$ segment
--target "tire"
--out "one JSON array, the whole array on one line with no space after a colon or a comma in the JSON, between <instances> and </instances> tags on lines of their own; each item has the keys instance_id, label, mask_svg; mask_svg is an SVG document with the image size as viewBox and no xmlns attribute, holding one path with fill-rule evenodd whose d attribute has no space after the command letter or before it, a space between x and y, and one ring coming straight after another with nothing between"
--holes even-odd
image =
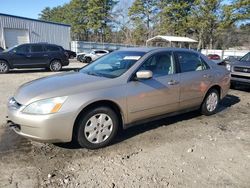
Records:
<instances>
[{"instance_id":1,"label":"tire","mask_svg":"<svg viewBox=\"0 0 250 188\"><path fill-rule=\"evenodd\" d=\"M88 149L97 149L106 146L110 144L117 134L119 125L119 121L116 113L111 109L107 107L98 107L90 110L81 115L81 116L74 130L73 136L73 140L77 143L82 147L84 147Z\"/></svg>"},{"instance_id":2,"label":"tire","mask_svg":"<svg viewBox=\"0 0 250 188\"><path fill-rule=\"evenodd\" d=\"M91 64L92 59L90 57L86 57L85 62L89 64L90 62Z\"/></svg>"},{"instance_id":3,"label":"tire","mask_svg":"<svg viewBox=\"0 0 250 188\"><path fill-rule=\"evenodd\" d=\"M60 60L55 60L51 61L51 62L49 66L49 68L52 72L56 72L61 70L62 68L62 64Z\"/></svg>"},{"instance_id":4,"label":"tire","mask_svg":"<svg viewBox=\"0 0 250 188\"><path fill-rule=\"evenodd\" d=\"M6 61L2 60L0 60L0 74L3 74L8 73L10 68L8 63Z\"/></svg>"},{"instance_id":5,"label":"tire","mask_svg":"<svg viewBox=\"0 0 250 188\"><path fill-rule=\"evenodd\" d=\"M205 98L202 104L201 109L201 113L204 115L208 116L216 113L218 106L220 100L219 93L216 89L210 89L207 93Z\"/></svg>"},{"instance_id":6,"label":"tire","mask_svg":"<svg viewBox=\"0 0 250 188\"><path fill-rule=\"evenodd\" d=\"M69 58L70 59L74 59L74 55L70 55Z\"/></svg>"}]
</instances>

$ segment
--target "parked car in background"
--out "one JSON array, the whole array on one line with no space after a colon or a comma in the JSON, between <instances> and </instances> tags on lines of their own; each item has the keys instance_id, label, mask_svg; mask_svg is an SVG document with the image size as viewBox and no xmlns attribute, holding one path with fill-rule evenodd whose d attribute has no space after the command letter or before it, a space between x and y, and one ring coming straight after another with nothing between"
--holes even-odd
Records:
<instances>
[{"instance_id":1,"label":"parked car in background","mask_svg":"<svg viewBox=\"0 0 250 188\"><path fill-rule=\"evenodd\" d=\"M241 84L246 85L250 85L250 52L249 52L239 60L236 60L231 62L226 65L227 69L231 71L231 86L233 89L236 85Z\"/></svg>"},{"instance_id":2,"label":"parked car in background","mask_svg":"<svg viewBox=\"0 0 250 188\"><path fill-rule=\"evenodd\" d=\"M4 50L1 46L0 48L0 52L3 52Z\"/></svg>"},{"instance_id":3,"label":"parked car in background","mask_svg":"<svg viewBox=\"0 0 250 188\"><path fill-rule=\"evenodd\" d=\"M17 134L40 141L51 142L68 142L73 140L83 147L94 149L106 146L113 140L120 128L125 129L133 125L193 110L200 109L203 115L211 115L215 113L221 99L227 94L230 84L230 72L226 69L213 63L200 53L191 50L170 48L128 48L110 53L98 59L84 67L78 72L71 72L48 77L32 81L20 87L10 99L8 103L8 119L9 124Z\"/></svg>"},{"instance_id":4,"label":"parked car in background","mask_svg":"<svg viewBox=\"0 0 250 188\"><path fill-rule=\"evenodd\" d=\"M226 63L228 63L239 60L243 57L241 56L229 56L225 58L224 61Z\"/></svg>"},{"instance_id":5,"label":"parked car in background","mask_svg":"<svg viewBox=\"0 0 250 188\"><path fill-rule=\"evenodd\" d=\"M76 56L76 52L69 50L65 50L68 55L69 60L70 59L74 59Z\"/></svg>"},{"instance_id":6,"label":"parked car in background","mask_svg":"<svg viewBox=\"0 0 250 188\"><path fill-rule=\"evenodd\" d=\"M107 50L92 50L89 54L85 54L84 58L84 62L89 63L95 60L104 55L108 54L110 52Z\"/></svg>"},{"instance_id":7,"label":"parked car in background","mask_svg":"<svg viewBox=\"0 0 250 188\"><path fill-rule=\"evenodd\" d=\"M221 59L219 55L215 54L209 54L207 55L208 59L213 60L220 60Z\"/></svg>"},{"instance_id":8,"label":"parked car in background","mask_svg":"<svg viewBox=\"0 0 250 188\"><path fill-rule=\"evenodd\" d=\"M78 53L76 57L77 59L77 61L84 62L84 56L87 54L84 52L80 52L82 53Z\"/></svg>"},{"instance_id":9,"label":"parked car in background","mask_svg":"<svg viewBox=\"0 0 250 188\"><path fill-rule=\"evenodd\" d=\"M19 68L47 68L51 70L52 71L59 71L61 70L63 66L67 66L69 64L69 60L68 59L67 54L64 49L60 46L52 44L42 43L32 43L30 44L24 44L17 46L15 46L6 50L2 53L0 55L0 73L5 73L9 72L10 69Z\"/></svg>"}]
</instances>

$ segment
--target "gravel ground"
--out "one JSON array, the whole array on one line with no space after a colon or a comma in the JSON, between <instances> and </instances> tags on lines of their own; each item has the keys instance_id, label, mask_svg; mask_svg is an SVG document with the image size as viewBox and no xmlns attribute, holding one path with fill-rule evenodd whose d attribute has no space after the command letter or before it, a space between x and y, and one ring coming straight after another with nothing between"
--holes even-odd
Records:
<instances>
[{"instance_id":1,"label":"gravel ground","mask_svg":"<svg viewBox=\"0 0 250 188\"><path fill-rule=\"evenodd\" d=\"M249 88L240 88L236 90L231 90L227 96L221 103L218 114L209 117L201 116L197 111L133 127L121 133L117 138L114 144L105 148L93 151L76 147L71 144L44 144L30 141L17 135L5 126L6 106L6 101L22 83L54 73L37 70L16 70L7 75L0 75L0 172L0 187L120 187L243 187L250 187L250 101ZM73 62L71 66L63 69L67 71L84 65Z\"/></svg>"}]
</instances>

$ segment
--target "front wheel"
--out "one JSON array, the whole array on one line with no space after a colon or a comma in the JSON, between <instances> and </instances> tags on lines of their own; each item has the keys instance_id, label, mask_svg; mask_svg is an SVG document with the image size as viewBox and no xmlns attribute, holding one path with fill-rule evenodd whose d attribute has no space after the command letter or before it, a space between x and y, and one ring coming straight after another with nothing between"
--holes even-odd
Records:
<instances>
[{"instance_id":1,"label":"front wheel","mask_svg":"<svg viewBox=\"0 0 250 188\"><path fill-rule=\"evenodd\" d=\"M207 115L208 116L216 113L217 107L218 109L219 99L219 94L217 90L216 89L212 89L210 90L209 90L202 104L201 108L201 112L203 115Z\"/></svg>"},{"instance_id":2,"label":"front wheel","mask_svg":"<svg viewBox=\"0 0 250 188\"><path fill-rule=\"evenodd\" d=\"M90 110L83 114L79 121L78 122L76 129L74 131L74 140L82 147L84 147L90 149L97 149L108 145L113 140L117 133L119 124L118 118L115 112L111 109L107 107L99 107Z\"/></svg>"},{"instance_id":3,"label":"front wheel","mask_svg":"<svg viewBox=\"0 0 250 188\"><path fill-rule=\"evenodd\" d=\"M62 69L62 65L60 61L61 60L53 60L50 64L50 66L49 67L52 72L60 71Z\"/></svg>"}]
</instances>

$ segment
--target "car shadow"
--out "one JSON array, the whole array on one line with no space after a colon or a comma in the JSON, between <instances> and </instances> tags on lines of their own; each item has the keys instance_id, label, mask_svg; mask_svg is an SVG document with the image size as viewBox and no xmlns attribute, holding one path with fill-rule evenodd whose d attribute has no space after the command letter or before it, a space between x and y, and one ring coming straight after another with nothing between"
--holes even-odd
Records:
<instances>
[{"instance_id":1,"label":"car shadow","mask_svg":"<svg viewBox=\"0 0 250 188\"><path fill-rule=\"evenodd\" d=\"M246 92L250 92L250 86L249 85L245 85L241 84L242 85L237 85L233 88L230 89L235 90L237 90Z\"/></svg>"},{"instance_id":2,"label":"car shadow","mask_svg":"<svg viewBox=\"0 0 250 188\"><path fill-rule=\"evenodd\" d=\"M36 73L52 73L54 72L52 72L49 70L41 68L35 68L33 69L15 69L11 70L6 74L15 74L19 73L17 74ZM67 72L70 71L77 71L81 68L64 67L61 71L55 72L54 73Z\"/></svg>"},{"instance_id":3,"label":"car shadow","mask_svg":"<svg viewBox=\"0 0 250 188\"><path fill-rule=\"evenodd\" d=\"M124 141L140 134L142 134L145 132L159 128L159 127L171 125L178 122L187 120L201 116L202 116L199 110L195 110L197 111L194 111L182 114L169 117L158 120L145 123L134 126L129 128L125 130L121 130L116 138L112 144L113 145ZM234 95L227 95L220 103L220 105L218 109L218 112L224 111L226 109L231 107L236 104L240 102L240 98ZM59 143L55 144L56 146L69 149L78 149L81 147L80 146L73 142L69 142L71 143Z\"/></svg>"},{"instance_id":4,"label":"car shadow","mask_svg":"<svg viewBox=\"0 0 250 188\"><path fill-rule=\"evenodd\" d=\"M218 108L218 112L220 112L226 109L227 108L228 108L240 102L240 98L239 97L234 95L229 94L225 96L220 103L219 107Z\"/></svg>"}]
</instances>

